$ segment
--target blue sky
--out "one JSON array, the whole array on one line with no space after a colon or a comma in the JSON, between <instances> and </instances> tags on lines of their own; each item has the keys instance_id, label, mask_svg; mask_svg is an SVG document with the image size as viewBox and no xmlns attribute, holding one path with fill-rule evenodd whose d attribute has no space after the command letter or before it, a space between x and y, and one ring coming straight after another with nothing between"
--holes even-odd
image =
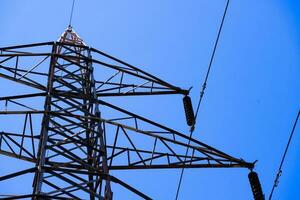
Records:
<instances>
[{"instance_id":1,"label":"blue sky","mask_svg":"<svg viewBox=\"0 0 300 200\"><path fill-rule=\"evenodd\" d=\"M241 1L231 1L213 66L205 96L199 116L195 133L196 138L237 157L241 157L248 161L259 160L255 170L259 173L264 192L268 196L294 119L300 106L300 66L300 23L299 2L291 0L284 1L274 0L256 1L245 0ZM224 0L192 0L188 1L170 0L158 0L146 1L137 0L107 1L91 0L81 1L77 0L74 11L73 26L77 33L84 39L87 44L124 60L158 76L176 85L186 88L193 86L191 93L194 103L198 100L200 87L204 77L225 4ZM71 0L62 1L58 0L47 1L29 0L25 1L9 0L1 0L0 5L0 46L6 46L56 40L68 25L71 4ZM180 199L252 199L247 177L248 171L244 169L192 169L185 172ZM181 101L181 97L173 96L171 97L142 97L132 98L125 104L122 100L112 99L114 103L125 106L130 110L181 131L187 133ZM155 170L155 171L119 173L120 177L156 199L174 199L179 170ZM298 126L285 162L279 185L274 194L273 199L299 199L300 177L297 167L300 163L300 134ZM115 195L115 199L139 199L118 189ZM10 90L0 78L0 92ZM17 168L14 160L8 160L3 165ZM145 108L144 103L148 103L152 107ZM0 155L0 163L6 159ZM12 187L4 189L13 191ZM95 76L101 78L101 74ZM1 193L4 187L0 187Z\"/></svg>"}]
</instances>

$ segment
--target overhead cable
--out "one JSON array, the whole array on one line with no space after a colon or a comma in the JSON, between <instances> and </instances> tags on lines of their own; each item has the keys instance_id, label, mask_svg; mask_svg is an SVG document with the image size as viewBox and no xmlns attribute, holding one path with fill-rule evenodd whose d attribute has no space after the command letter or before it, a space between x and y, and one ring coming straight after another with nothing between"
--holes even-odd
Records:
<instances>
[{"instance_id":1,"label":"overhead cable","mask_svg":"<svg viewBox=\"0 0 300 200\"><path fill-rule=\"evenodd\" d=\"M214 44L213 50L208 67L204 81L203 85L202 83L202 88L200 92L200 97L197 106L195 116L194 124L191 125L190 134L190 139L193 135L193 133L195 129L196 120L198 115L201 103L204 95L205 89L206 89L209 76L214 59L217 48L219 41L220 36L222 31L223 26L227 12L230 0L227 0L226 6L223 14L221 23L219 27L217 37ZM182 183L183 176L185 168L182 168L178 184L177 188L176 195L175 199L178 200L180 190ZM185 161L189 150L187 147L185 155ZM190 140L189 138L188 145L190 145Z\"/></svg>"}]
</instances>

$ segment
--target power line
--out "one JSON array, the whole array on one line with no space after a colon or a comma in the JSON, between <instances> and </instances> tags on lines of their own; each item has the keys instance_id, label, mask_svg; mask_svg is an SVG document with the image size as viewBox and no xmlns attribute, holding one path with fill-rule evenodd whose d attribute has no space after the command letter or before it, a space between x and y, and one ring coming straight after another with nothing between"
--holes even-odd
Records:
<instances>
[{"instance_id":1,"label":"power line","mask_svg":"<svg viewBox=\"0 0 300 200\"><path fill-rule=\"evenodd\" d=\"M209 65L204 82L202 86L202 91L200 93L200 98L197 107L195 117L196 120L199 110L204 94L207 84L208 79L210 72L212 64L214 60L215 53L217 48L220 36L224 22L227 12L230 1L231 0L227 0L227 2L222 19L218 32L218 34L215 42L213 51L211 57Z\"/></svg>"},{"instance_id":2,"label":"power line","mask_svg":"<svg viewBox=\"0 0 300 200\"><path fill-rule=\"evenodd\" d=\"M282 167L285 160L286 155L290 145L292 138L294 134L295 129L300 115L300 110L299 110L293 126L292 130L290 134L289 139L287 144L281 161L280 164L278 171L276 175L276 178L275 178L271 193L270 192L269 200L273 199L272 198L273 193L275 189L278 185L280 176L281 176L282 172Z\"/></svg>"},{"instance_id":3,"label":"power line","mask_svg":"<svg viewBox=\"0 0 300 200\"><path fill-rule=\"evenodd\" d=\"M69 22L69 26L71 26L73 15L74 8L75 0L73 0L72 5L70 16Z\"/></svg>"},{"instance_id":4,"label":"power line","mask_svg":"<svg viewBox=\"0 0 300 200\"><path fill-rule=\"evenodd\" d=\"M195 122L192 126L190 130L190 139L193 135L193 133L195 129L195 125L196 121L199 111L200 107L204 94L211 69L212 63L213 63L216 51L219 41L220 36L222 31L223 26L227 12L230 1L231 0L227 0L226 6L223 14L222 19L218 32L216 40L214 44L213 52L212 53L209 64L207 72L205 77L204 82L202 85L202 89L200 93L200 96L195 115ZM176 193L176 200L178 199L179 193L182 183L183 176L185 168L182 168L180 176ZM184 160L186 160L186 156L188 155L189 148L187 147ZM189 138L188 145L190 145L190 140Z\"/></svg>"}]
</instances>

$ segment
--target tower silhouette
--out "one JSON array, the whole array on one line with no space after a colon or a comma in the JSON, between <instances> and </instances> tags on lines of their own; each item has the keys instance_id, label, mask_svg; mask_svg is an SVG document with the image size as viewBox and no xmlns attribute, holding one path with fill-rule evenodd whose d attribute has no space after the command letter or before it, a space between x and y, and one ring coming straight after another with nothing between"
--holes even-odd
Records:
<instances>
[{"instance_id":1,"label":"tower silhouette","mask_svg":"<svg viewBox=\"0 0 300 200\"><path fill-rule=\"evenodd\" d=\"M25 194L7 194L1 190L2 199L22 199L26 198L39 199L113 199L113 194L111 184L119 184L144 199L152 199L149 196L129 185L126 181L111 175L110 171L117 170L188 168L232 168L239 167L252 169L254 164L231 156L184 134L107 102L103 97L114 97L160 95L181 95L186 98L189 92L164 81L140 69L96 49L87 46L69 25L57 42L49 42L7 47L0 48L0 77L14 82L19 85L24 85L28 89L21 94L3 97L0 90L0 101L5 102L5 109L0 111L0 116L15 116L10 120L15 120L14 124L22 122L22 130L9 131L14 127L9 124L0 124L0 155L12 157L32 164L32 167L5 175L0 177L1 182L27 174L32 174L32 192ZM188 154L184 155L186 148L190 150Z\"/></svg>"}]
</instances>

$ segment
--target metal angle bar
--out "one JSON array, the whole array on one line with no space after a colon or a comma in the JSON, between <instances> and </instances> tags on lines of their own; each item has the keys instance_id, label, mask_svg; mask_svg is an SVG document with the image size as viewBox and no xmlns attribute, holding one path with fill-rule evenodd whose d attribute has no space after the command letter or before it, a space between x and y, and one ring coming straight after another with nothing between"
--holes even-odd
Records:
<instances>
[{"instance_id":1,"label":"metal angle bar","mask_svg":"<svg viewBox=\"0 0 300 200\"><path fill-rule=\"evenodd\" d=\"M177 155L175 151L174 153L174 151L163 139L159 138L158 139L173 153L173 156L174 154L176 158L181 162L182 162L182 161L178 155Z\"/></svg>"},{"instance_id":2,"label":"metal angle bar","mask_svg":"<svg viewBox=\"0 0 300 200\"><path fill-rule=\"evenodd\" d=\"M34 168L31 168L24 170L13 173L3 176L0 177L0 181L2 181L16 177L22 175L29 173L31 173L35 171L36 169L36 167L32 167Z\"/></svg>"},{"instance_id":3,"label":"metal angle bar","mask_svg":"<svg viewBox=\"0 0 300 200\"><path fill-rule=\"evenodd\" d=\"M117 118L109 119L109 121L120 121L127 120L134 119L134 117L119 117L121 118Z\"/></svg>"},{"instance_id":4,"label":"metal angle bar","mask_svg":"<svg viewBox=\"0 0 300 200\"><path fill-rule=\"evenodd\" d=\"M92 172L86 169L84 170L79 168L75 169L77 168L72 169L68 168L61 168L63 167L55 168L46 166L42 167L48 172L54 170L60 172L62 172L71 174L75 174L90 175L88 174L95 175L100 174L104 176L104 174L102 170L98 169L93 170Z\"/></svg>"},{"instance_id":5,"label":"metal angle bar","mask_svg":"<svg viewBox=\"0 0 300 200\"><path fill-rule=\"evenodd\" d=\"M21 84L29 86L33 88L41 90L46 91L46 88L43 86L39 84L34 84L23 80L19 80L7 75L0 73L0 77L4 78L8 80L15 81L13 82L21 83Z\"/></svg>"},{"instance_id":6,"label":"metal angle bar","mask_svg":"<svg viewBox=\"0 0 300 200\"><path fill-rule=\"evenodd\" d=\"M55 43L61 46L68 46L82 48L82 49L87 50L91 48L85 45L81 45L72 43L67 43L58 41L58 42Z\"/></svg>"},{"instance_id":7,"label":"metal angle bar","mask_svg":"<svg viewBox=\"0 0 300 200\"><path fill-rule=\"evenodd\" d=\"M146 81L145 83L135 86L131 89L123 93L124 94L126 94L132 91L135 92L135 88L136 89L149 83L150 82L152 81Z\"/></svg>"},{"instance_id":8,"label":"metal angle bar","mask_svg":"<svg viewBox=\"0 0 300 200\"><path fill-rule=\"evenodd\" d=\"M17 56L16 59L15 68L14 73L14 77L16 80L16 75L19 63L19 56Z\"/></svg>"},{"instance_id":9,"label":"metal angle bar","mask_svg":"<svg viewBox=\"0 0 300 200\"><path fill-rule=\"evenodd\" d=\"M84 191L89 194L92 194L99 198L102 198L101 195L98 194L90 190L89 190L73 181L53 171L48 171L48 173L50 173L54 175L64 181L70 184L71 185L75 186L79 188L83 191Z\"/></svg>"},{"instance_id":10,"label":"metal angle bar","mask_svg":"<svg viewBox=\"0 0 300 200\"><path fill-rule=\"evenodd\" d=\"M170 155L168 154L162 155L161 153L161 155L153 156L150 158L144 159L143 161L145 162L150 161L152 162L148 165L151 165L153 160L156 159L163 157L167 155ZM142 161L139 161L131 163L130 167L131 166L137 165L141 163L142 163Z\"/></svg>"},{"instance_id":11,"label":"metal angle bar","mask_svg":"<svg viewBox=\"0 0 300 200\"><path fill-rule=\"evenodd\" d=\"M55 82L61 83L62 85L72 90L73 92L73 90L79 92L77 93L82 93L82 91L78 89L78 88L67 82L59 78L57 78L59 79L55 78Z\"/></svg>"},{"instance_id":12,"label":"metal angle bar","mask_svg":"<svg viewBox=\"0 0 300 200\"><path fill-rule=\"evenodd\" d=\"M5 138L5 136L4 138L2 134L2 139L1 137L2 141L6 142L5 143L13 154L16 155L18 155L16 153L11 146L7 141ZM2 144L2 146L3 146L3 145Z\"/></svg>"},{"instance_id":13,"label":"metal angle bar","mask_svg":"<svg viewBox=\"0 0 300 200\"><path fill-rule=\"evenodd\" d=\"M88 171L85 172L76 170L64 169L61 168L55 169L47 167L47 170L56 170L61 171L63 172L58 174L60 174L65 173L75 178L81 180L79 181L85 182L86 180L74 174L86 174L95 175L98 173L91 173ZM81 188L76 188L78 189L73 189L72 191L78 190ZM100 179L96 179L95 181L92 182L96 182ZM96 190L93 191L96 192Z\"/></svg>"},{"instance_id":14,"label":"metal angle bar","mask_svg":"<svg viewBox=\"0 0 300 200\"><path fill-rule=\"evenodd\" d=\"M121 75L119 85L123 85L124 72L122 72ZM121 88L119 88L119 93L121 93Z\"/></svg>"},{"instance_id":15,"label":"metal angle bar","mask_svg":"<svg viewBox=\"0 0 300 200\"><path fill-rule=\"evenodd\" d=\"M75 142L73 142L77 140L71 140L68 138L66 138L62 140L57 139L55 143L52 145L48 145L52 147L59 146L69 144L74 144L78 147L77 148L80 148L80 146L77 146L79 145ZM72 135L70 136L71 138L78 135L79 134L74 134L76 135ZM78 143L82 146L87 146L83 144L85 143ZM75 148L71 148L74 150L77 149ZM88 143L87 145L89 145Z\"/></svg>"},{"instance_id":16,"label":"metal angle bar","mask_svg":"<svg viewBox=\"0 0 300 200\"><path fill-rule=\"evenodd\" d=\"M107 160L110 160L125 152L128 152L127 149L125 149L125 148L121 150L113 155L109 157L107 157Z\"/></svg>"},{"instance_id":17,"label":"metal angle bar","mask_svg":"<svg viewBox=\"0 0 300 200\"><path fill-rule=\"evenodd\" d=\"M86 145L88 145L82 142L86 141L78 134L82 133L82 130L77 133L73 131L74 129L78 128L82 128L81 125L83 123L76 123L74 124L74 128L66 128L66 126L59 124L55 121L51 119L51 124L55 127L50 127L52 131L56 133L56 134L64 136L64 138L75 141L81 144ZM59 116L55 116L58 118L67 122L69 122L65 120L67 119L66 118ZM70 137L75 136L80 140L76 140L74 139ZM70 136L64 133L65 132L66 132L70 134ZM68 124L66 125L70 125L72 124ZM76 124L76 128L75 126ZM59 130L56 130L57 129ZM62 131L64 132L61 132Z\"/></svg>"},{"instance_id":18,"label":"metal angle bar","mask_svg":"<svg viewBox=\"0 0 300 200\"><path fill-rule=\"evenodd\" d=\"M113 161L115 149L116 145L119 132L120 127L118 125L116 132L114 140L113 149L112 150L110 162L109 166L113 165L112 164L112 160ZM110 159L108 158L107 158L108 160ZM107 144L106 147L107 149Z\"/></svg>"},{"instance_id":19,"label":"metal angle bar","mask_svg":"<svg viewBox=\"0 0 300 200\"><path fill-rule=\"evenodd\" d=\"M207 161L207 164L221 164L219 165L228 164L233 164L234 162L230 160L222 159L206 158L198 158L192 157L190 161L183 161L186 163L190 162L191 163L199 161ZM178 164L176 163L171 163L174 164ZM195 164L197 164L196 162ZM236 162L235 164L237 164Z\"/></svg>"},{"instance_id":20,"label":"metal angle bar","mask_svg":"<svg viewBox=\"0 0 300 200\"><path fill-rule=\"evenodd\" d=\"M46 193L47 195L52 194L59 193L57 192L68 191L66 190L76 188L81 189L77 187L79 186L78 185L83 186L83 185L95 182L97 181L95 180L91 181L81 183L77 183L77 185L75 185L69 186L64 188L60 188L54 191L48 192ZM93 192L95 193L94 190ZM91 189L90 191L92 191Z\"/></svg>"},{"instance_id":21,"label":"metal angle bar","mask_svg":"<svg viewBox=\"0 0 300 200\"><path fill-rule=\"evenodd\" d=\"M0 151L2 148L2 144L3 136L4 135L0 134Z\"/></svg>"},{"instance_id":22,"label":"metal angle bar","mask_svg":"<svg viewBox=\"0 0 300 200\"><path fill-rule=\"evenodd\" d=\"M113 182L117 183L133 192L143 198L149 200L147 199L151 199L151 198L144 194L127 184L113 176L109 175L108 175L101 173L100 175L103 179L107 179L109 177ZM50 173L51 173L50 168L45 168L45 172L46 171ZM73 171L67 170L68 171L75 173L79 173L79 171L77 171L71 170ZM65 171L64 169L56 169L59 170ZM90 172L84 172L83 173L87 174ZM96 173L92 173L95 175L99 174L95 172ZM57 174L56 172L55 174Z\"/></svg>"},{"instance_id":23,"label":"metal angle bar","mask_svg":"<svg viewBox=\"0 0 300 200\"><path fill-rule=\"evenodd\" d=\"M66 68L73 65L72 63L64 63L65 60L64 59L62 64L61 64L57 61L56 65L57 63L57 65L62 67L65 68ZM62 71L59 69L55 69L54 74L56 74Z\"/></svg>"},{"instance_id":24,"label":"metal angle bar","mask_svg":"<svg viewBox=\"0 0 300 200\"><path fill-rule=\"evenodd\" d=\"M41 65L45 60L49 58L49 56L47 56L39 62L30 69L24 74L19 78L19 80L23 78L28 75L28 74L32 72L32 70L36 69L39 65L40 67L40 63Z\"/></svg>"},{"instance_id":25,"label":"metal angle bar","mask_svg":"<svg viewBox=\"0 0 300 200\"><path fill-rule=\"evenodd\" d=\"M56 142L53 141L52 138L49 138L49 142L53 145L47 145L47 148L49 148L56 152L60 155L64 155L66 153L70 154L70 156L73 156L73 159L78 159L80 160L81 158L77 156L78 155L72 153L71 151L67 151L67 149L61 145L56 145ZM56 147L60 149L64 151L62 152L57 151L59 150L55 150L55 146ZM86 146L81 143L78 143L84 146ZM71 144L73 144L72 142Z\"/></svg>"},{"instance_id":26,"label":"metal angle bar","mask_svg":"<svg viewBox=\"0 0 300 200\"><path fill-rule=\"evenodd\" d=\"M179 94L178 92L174 91L156 91L154 92L142 92L126 93L127 94L121 93L97 93L97 96L100 97L105 97L120 96L124 96L141 95L145 96L144 95L148 96L151 95L166 95L175 94Z\"/></svg>"},{"instance_id":27,"label":"metal angle bar","mask_svg":"<svg viewBox=\"0 0 300 200\"><path fill-rule=\"evenodd\" d=\"M72 59L76 59L87 60L90 58L84 57L79 58L75 56L69 55L55 54L57 57L65 60L72 64L77 66L85 70L87 70L87 67L82 65L81 65L77 62L72 61Z\"/></svg>"},{"instance_id":28,"label":"metal angle bar","mask_svg":"<svg viewBox=\"0 0 300 200\"><path fill-rule=\"evenodd\" d=\"M73 48L66 47L70 45L63 44L59 46L61 46L61 47L66 49L64 53L68 50L68 51L77 55L77 56L81 56L86 58L87 59L89 58L75 50L71 49ZM88 49L85 49L81 51L85 51Z\"/></svg>"},{"instance_id":29,"label":"metal angle bar","mask_svg":"<svg viewBox=\"0 0 300 200\"><path fill-rule=\"evenodd\" d=\"M85 78L82 78L79 74L75 74L83 69L78 69L74 71L70 71L64 72L66 73L62 76L63 75L55 75L55 79L74 80L73 81L68 83L72 84L78 83L81 84L85 81L85 82L87 81L83 79ZM56 88L60 88L63 86L58 86L54 88L58 89ZM62 74L64 71L64 70L60 70Z\"/></svg>"},{"instance_id":30,"label":"metal angle bar","mask_svg":"<svg viewBox=\"0 0 300 200\"><path fill-rule=\"evenodd\" d=\"M63 127L67 128L72 131L73 130L79 127L79 125L84 126L85 126L86 123L85 122L81 123L80 122L76 123L74 122L73 124L69 123L71 124L60 125Z\"/></svg>"},{"instance_id":31,"label":"metal angle bar","mask_svg":"<svg viewBox=\"0 0 300 200\"><path fill-rule=\"evenodd\" d=\"M79 168L86 169L92 168L93 170L93 166L91 166L84 160L80 158L76 158L75 154L74 154L71 152L63 152L51 147L49 147L50 150L54 152L59 154L61 156L66 158L70 160L74 163L78 163ZM65 162L62 164L67 164L71 162ZM48 164L48 161L47 162Z\"/></svg>"},{"instance_id":32,"label":"metal angle bar","mask_svg":"<svg viewBox=\"0 0 300 200\"><path fill-rule=\"evenodd\" d=\"M79 138L81 140L75 140L72 136L68 136L68 135L62 132L60 132L50 127L49 130L53 131L60 135L66 137L64 138L68 138L68 140L75 142L84 146L88 146L90 145L86 143L85 140L78 135L76 135L76 133L71 132L70 130L63 127L60 127L65 131L70 133L70 134L75 136ZM97 149L93 148L94 151L98 151ZM56 123L56 122L50 119L51 121ZM56 146L56 143L55 144Z\"/></svg>"},{"instance_id":33,"label":"metal angle bar","mask_svg":"<svg viewBox=\"0 0 300 200\"><path fill-rule=\"evenodd\" d=\"M111 166L110 165L109 170L137 170L156 169L176 169L189 168L193 169L208 168L248 168L249 166L245 164L246 165L240 164L235 164L225 163L223 164L197 164L177 165L165 164L145 165L147 166L141 165L132 165L128 166L128 165Z\"/></svg>"},{"instance_id":34,"label":"metal angle bar","mask_svg":"<svg viewBox=\"0 0 300 200\"><path fill-rule=\"evenodd\" d=\"M151 155L150 166L152 163L154 154L156 147L157 142L157 138L156 137L153 145L152 153L151 151Z\"/></svg>"},{"instance_id":35,"label":"metal angle bar","mask_svg":"<svg viewBox=\"0 0 300 200\"><path fill-rule=\"evenodd\" d=\"M0 111L0 115L14 115L25 114L29 113L32 114L43 114L47 112L45 111Z\"/></svg>"},{"instance_id":36,"label":"metal angle bar","mask_svg":"<svg viewBox=\"0 0 300 200\"><path fill-rule=\"evenodd\" d=\"M167 153L158 152L153 150L153 151L138 149L134 150L136 149L127 148L123 147L119 147L115 146L116 147L109 145L106 146L107 149L111 149L115 148L115 150L121 150L136 151L143 153L145 153L150 155L154 154L157 155L161 155L165 156ZM180 154L175 154L179 157L184 158L192 158L192 156L187 156ZM168 153L169 156L174 156L175 158L175 155L171 154ZM193 157L196 158L204 158L202 157Z\"/></svg>"},{"instance_id":37,"label":"metal angle bar","mask_svg":"<svg viewBox=\"0 0 300 200\"><path fill-rule=\"evenodd\" d=\"M59 65L58 65L55 67L61 70L59 71L62 71L74 78L75 81L76 79L79 83L79 81L83 81L84 79L75 74L76 73L80 70L82 69L78 69L74 71L71 71L73 72L67 70L61 66ZM62 77L60 77L65 79L67 76L65 75ZM86 79L85 81L87 81Z\"/></svg>"},{"instance_id":38,"label":"metal angle bar","mask_svg":"<svg viewBox=\"0 0 300 200\"><path fill-rule=\"evenodd\" d=\"M104 82L100 84L101 85L97 87L96 90L96 91L104 85L106 84L120 73L122 71L117 71L117 72L105 81Z\"/></svg>"},{"instance_id":39,"label":"metal angle bar","mask_svg":"<svg viewBox=\"0 0 300 200\"><path fill-rule=\"evenodd\" d=\"M75 147L70 148L67 150L72 152L73 150L77 150L78 149L83 153L86 155L87 155L87 151L86 153L82 148L83 145L79 145L75 143L75 145L74 143ZM59 154L55 154L49 157L47 157L48 159L61 155ZM66 144L74 144L71 142L67 143L63 143ZM51 147L54 147L54 145L51 145ZM56 144L55 146L57 146Z\"/></svg>"},{"instance_id":40,"label":"metal angle bar","mask_svg":"<svg viewBox=\"0 0 300 200\"><path fill-rule=\"evenodd\" d=\"M50 196L42 194L37 195L33 194L29 194L31 195L11 195L8 197L4 198L0 198L2 200L11 200L31 198L33 199L37 198L38 199L42 199L46 200L50 199L65 200L70 200L70 198L60 197Z\"/></svg>"},{"instance_id":41,"label":"metal angle bar","mask_svg":"<svg viewBox=\"0 0 300 200\"><path fill-rule=\"evenodd\" d=\"M0 64L1 64L17 56L11 56L7 58L1 61L0 60Z\"/></svg>"},{"instance_id":42,"label":"metal angle bar","mask_svg":"<svg viewBox=\"0 0 300 200\"><path fill-rule=\"evenodd\" d=\"M13 49L26 48L30 47L43 46L53 45L55 42L44 42L42 43L35 43L23 45L9 46L5 47L1 47L0 50L4 51L9 49Z\"/></svg>"},{"instance_id":43,"label":"metal angle bar","mask_svg":"<svg viewBox=\"0 0 300 200\"><path fill-rule=\"evenodd\" d=\"M70 193L74 192L80 189L76 188L72 190L67 191ZM56 195L53 195L56 197L64 193L62 192ZM76 198L75 197L75 199L76 199Z\"/></svg>"},{"instance_id":44,"label":"metal angle bar","mask_svg":"<svg viewBox=\"0 0 300 200\"><path fill-rule=\"evenodd\" d=\"M78 108L82 105L83 105L82 102L78 101L77 102L77 98L70 98L74 96L70 96L66 95L66 96L63 94L70 94L67 92L57 93L57 91L54 92L56 93L51 94L58 99L60 99L62 101L71 105L75 105L76 104ZM78 94L77 92L77 95L81 95L83 94ZM73 102L73 104L72 104L69 102ZM86 111L82 112L85 113L85 112ZM84 96L86 96L85 94Z\"/></svg>"},{"instance_id":45,"label":"metal angle bar","mask_svg":"<svg viewBox=\"0 0 300 200\"><path fill-rule=\"evenodd\" d=\"M128 189L136 194L137 194L145 199L152 199L150 198L144 194L140 192L134 188L132 187L120 180L115 177L109 175L101 174L100 176L104 178L105 179L107 179L108 175L112 181L119 184ZM75 173L78 172L73 170L74 174ZM85 172L86 175L89 172ZM62 169L57 169L60 170L64 170ZM94 173L95 175L98 173ZM48 171L47 169L46 171Z\"/></svg>"},{"instance_id":46,"label":"metal angle bar","mask_svg":"<svg viewBox=\"0 0 300 200\"><path fill-rule=\"evenodd\" d=\"M144 199L149 200L153 200L150 197L139 191L126 183L117 178L113 176L110 176L110 177L112 181L121 185L131 191Z\"/></svg>"},{"instance_id":47,"label":"metal angle bar","mask_svg":"<svg viewBox=\"0 0 300 200\"><path fill-rule=\"evenodd\" d=\"M71 109L72 108L76 108L77 110L82 112L82 113L91 115L96 116L94 115L87 110L86 110L82 108L85 105L89 105L87 104L83 104L79 103L73 99L72 100L70 99L66 99L59 97L61 96L53 95L53 97L57 98L59 100L64 103L69 105ZM69 108L66 108L64 109L56 104L52 104L55 106L61 110L59 111L66 111L68 113L66 110ZM73 103L72 102L78 103L78 105L76 105ZM71 114L70 112L69 114Z\"/></svg>"},{"instance_id":48,"label":"metal angle bar","mask_svg":"<svg viewBox=\"0 0 300 200\"><path fill-rule=\"evenodd\" d=\"M17 70L19 72L28 72L28 74L32 74L44 76L48 76L48 74L40 72L33 71L29 72L26 70L18 68L7 67L2 65L0 65L0 68L4 69L12 73L16 74ZM19 74L20 76L22 75L20 74ZM15 76L14 78L16 78ZM20 80L19 78L18 80Z\"/></svg>"},{"instance_id":49,"label":"metal angle bar","mask_svg":"<svg viewBox=\"0 0 300 200\"><path fill-rule=\"evenodd\" d=\"M143 158L137 150L134 144L128 135L125 129L121 126L121 128L123 132L127 138L134 149L140 159L143 163L145 165L147 164L145 163Z\"/></svg>"},{"instance_id":50,"label":"metal angle bar","mask_svg":"<svg viewBox=\"0 0 300 200\"><path fill-rule=\"evenodd\" d=\"M94 169L92 170L96 169L94 167L89 165L88 163L84 162L82 158L79 157L73 153L68 151L64 147L60 146L56 146L61 150L62 150L62 152L52 147L50 147L48 148L55 152L71 160L72 160L77 163L81 164L81 165L86 167L88 169ZM54 143L50 140L49 138L49 142L52 143Z\"/></svg>"},{"instance_id":51,"label":"metal angle bar","mask_svg":"<svg viewBox=\"0 0 300 200\"><path fill-rule=\"evenodd\" d=\"M22 134L13 133L9 132L5 132L1 131L0 134L1 135L7 135L21 137L29 138L34 139L39 139L39 136L38 135L34 136L30 135L32 136L26 135L23 136Z\"/></svg>"},{"instance_id":52,"label":"metal angle bar","mask_svg":"<svg viewBox=\"0 0 300 200\"><path fill-rule=\"evenodd\" d=\"M46 180L44 180L42 181L51 187L55 189L60 189L58 186ZM61 192L75 199L80 200L80 198L72 194L67 191L62 190L64 191Z\"/></svg>"},{"instance_id":53,"label":"metal angle bar","mask_svg":"<svg viewBox=\"0 0 300 200\"><path fill-rule=\"evenodd\" d=\"M31 141L32 149L34 158L35 156L36 158L35 147L33 137L34 137L33 133L33 129L32 116L31 114L27 114L29 115L29 121L30 125L29 123L30 127Z\"/></svg>"},{"instance_id":54,"label":"metal angle bar","mask_svg":"<svg viewBox=\"0 0 300 200\"><path fill-rule=\"evenodd\" d=\"M14 74L14 78L16 83L17 81L15 80L21 81L21 79L16 79L16 75L21 76L21 74L19 73L17 73L17 69L5 69L5 70L9 71L9 72ZM30 82L37 85L41 87L45 87L43 85L37 82L32 79L26 77L22 77L29 82ZM5 67L1 66L0 67L4 69L4 68Z\"/></svg>"},{"instance_id":55,"label":"metal angle bar","mask_svg":"<svg viewBox=\"0 0 300 200\"><path fill-rule=\"evenodd\" d=\"M36 161L36 159L31 159L33 158L27 157L22 155L20 156L15 153L7 152L9 151L0 150L0 154L3 155L14 158L30 162L35 163Z\"/></svg>"},{"instance_id":56,"label":"metal angle bar","mask_svg":"<svg viewBox=\"0 0 300 200\"><path fill-rule=\"evenodd\" d=\"M10 50L2 50L2 52L13 53L17 54L22 53L32 53L28 51L24 51ZM0 51L1 51L1 50L0 49Z\"/></svg>"},{"instance_id":57,"label":"metal angle bar","mask_svg":"<svg viewBox=\"0 0 300 200\"><path fill-rule=\"evenodd\" d=\"M0 54L0 57L16 56L21 56L19 57L23 56L25 57L36 56L50 56L53 54L49 53L22 53L18 54Z\"/></svg>"},{"instance_id":58,"label":"metal angle bar","mask_svg":"<svg viewBox=\"0 0 300 200\"><path fill-rule=\"evenodd\" d=\"M62 168L74 169L78 170L82 169L82 165L77 164L75 161L64 162L60 162L50 161L49 160L45 163L55 169ZM84 158L86 159L82 159L82 161L86 161L88 159Z\"/></svg>"},{"instance_id":59,"label":"metal angle bar","mask_svg":"<svg viewBox=\"0 0 300 200\"><path fill-rule=\"evenodd\" d=\"M162 165L157 164L155 165L145 165L147 166L142 165L138 165L126 166L128 165L113 166L109 167L109 170L136 170L141 169L139 170L152 169L175 169L190 168L192 169L209 168L248 168L249 166L241 164L232 164L228 163L230 164L201 164L183 165L168 165L170 164Z\"/></svg>"},{"instance_id":60,"label":"metal angle bar","mask_svg":"<svg viewBox=\"0 0 300 200\"><path fill-rule=\"evenodd\" d=\"M1 198L0 199L3 200L9 200L24 199L32 198L33 199L38 198L47 200L50 199L65 200L71 200L68 198L61 197L49 196L40 194L40 195L31 194L29 195L9 195L9 197Z\"/></svg>"},{"instance_id":61,"label":"metal angle bar","mask_svg":"<svg viewBox=\"0 0 300 200\"><path fill-rule=\"evenodd\" d=\"M10 102L25 108L35 111L37 111L37 110L28 106L27 106L24 104L11 100L7 100L7 102Z\"/></svg>"},{"instance_id":62,"label":"metal angle bar","mask_svg":"<svg viewBox=\"0 0 300 200\"><path fill-rule=\"evenodd\" d=\"M22 154L22 151L24 141L24 137L26 129L27 122L28 116L28 114L25 115L25 120L22 134L21 141L21 146L22 148L20 148L19 156L20 155Z\"/></svg>"},{"instance_id":63,"label":"metal angle bar","mask_svg":"<svg viewBox=\"0 0 300 200\"><path fill-rule=\"evenodd\" d=\"M0 97L0 101L7 100L18 99L29 98L34 97L38 97L47 95L47 93L43 92L41 93L36 93L28 94L20 95L8 96L4 97Z\"/></svg>"},{"instance_id":64,"label":"metal angle bar","mask_svg":"<svg viewBox=\"0 0 300 200\"><path fill-rule=\"evenodd\" d=\"M132 84L117 83L113 82L95 81L95 83L99 84L103 84L115 86L129 87L133 87L138 85ZM168 89L170 88L164 87L152 86L148 86L142 85L144 86L140 86L141 88L148 89Z\"/></svg>"},{"instance_id":65,"label":"metal angle bar","mask_svg":"<svg viewBox=\"0 0 300 200\"><path fill-rule=\"evenodd\" d=\"M5 135L6 137L18 147L20 148L19 156L21 156L21 152L23 151L25 152L34 159L36 159L33 154L32 154L28 151L22 146L22 141L21 144L20 144L17 142L12 138L8 135ZM17 152L15 152L11 149L13 153L17 154L15 153ZM3 136L4 141L6 142L5 138ZM22 140L23 140L24 136L22 136ZM6 143L7 145L9 144L7 143Z\"/></svg>"}]
</instances>

